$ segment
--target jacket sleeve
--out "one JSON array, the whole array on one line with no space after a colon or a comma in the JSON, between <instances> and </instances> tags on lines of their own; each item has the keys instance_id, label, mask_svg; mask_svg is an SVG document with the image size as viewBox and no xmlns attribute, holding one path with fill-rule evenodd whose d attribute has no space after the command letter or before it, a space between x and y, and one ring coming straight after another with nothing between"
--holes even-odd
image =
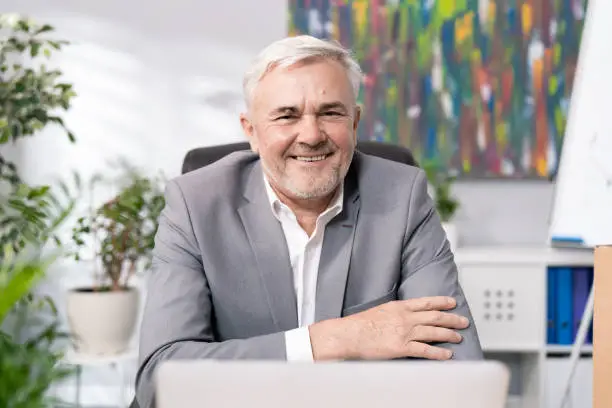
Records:
<instances>
[{"instance_id":1,"label":"jacket sleeve","mask_svg":"<svg viewBox=\"0 0 612 408\"><path fill-rule=\"evenodd\" d=\"M458 344L435 344L453 351L453 359L462 360L482 359L483 355L477 332L471 312L458 279L458 270L451 249L434 204L427 191L427 182L424 172L420 170L413 185L409 206L407 224L401 259L402 270L401 274L402 280L398 293L399 299L434 296L449 296L456 299L457 305L451 312L467 317L470 322L469 327L459 331L463 338L462 342Z\"/></svg>"},{"instance_id":2,"label":"jacket sleeve","mask_svg":"<svg viewBox=\"0 0 612 408\"><path fill-rule=\"evenodd\" d=\"M159 226L156 234L152 267L148 273L147 293L140 333L138 369L136 379L136 399L140 408L154 408L155 381L154 371L163 361L173 359L265 359L286 360L285 334L281 332L245 339L240 339L216 342L213 329L213 307L209 287L187 207L178 183L170 181L166 187L165 196L166 203L159 220Z\"/></svg>"}]
</instances>

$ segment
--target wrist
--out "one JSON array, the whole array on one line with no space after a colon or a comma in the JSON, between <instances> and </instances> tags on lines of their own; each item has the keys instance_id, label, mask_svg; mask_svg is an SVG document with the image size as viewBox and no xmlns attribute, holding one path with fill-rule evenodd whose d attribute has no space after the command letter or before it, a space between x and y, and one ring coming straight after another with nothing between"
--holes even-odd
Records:
<instances>
[{"instance_id":1,"label":"wrist","mask_svg":"<svg viewBox=\"0 0 612 408\"><path fill-rule=\"evenodd\" d=\"M355 336L351 335L350 324L344 319L331 319L312 324L309 328L309 332L313 356L314 361L344 360L356 358Z\"/></svg>"}]
</instances>

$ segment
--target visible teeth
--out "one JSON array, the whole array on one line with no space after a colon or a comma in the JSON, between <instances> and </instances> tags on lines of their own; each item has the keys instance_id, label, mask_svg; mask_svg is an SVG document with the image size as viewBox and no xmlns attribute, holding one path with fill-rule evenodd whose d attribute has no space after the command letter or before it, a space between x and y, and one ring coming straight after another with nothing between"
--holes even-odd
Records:
<instances>
[{"instance_id":1,"label":"visible teeth","mask_svg":"<svg viewBox=\"0 0 612 408\"><path fill-rule=\"evenodd\" d=\"M306 161L311 162L323 160L326 158L326 155L321 155L319 156L306 157L304 156L297 156L296 159L302 161Z\"/></svg>"}]
</instances>

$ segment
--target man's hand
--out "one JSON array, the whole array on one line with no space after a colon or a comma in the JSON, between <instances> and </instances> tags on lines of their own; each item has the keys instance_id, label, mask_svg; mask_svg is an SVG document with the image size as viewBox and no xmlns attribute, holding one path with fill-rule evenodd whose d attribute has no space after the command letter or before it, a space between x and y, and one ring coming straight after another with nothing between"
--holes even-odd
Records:
<instances>
[{"instance_id":1,"label":"man's hand","mask_svg":"<svg viewBox=\"0 0 612 408\"><path fill-rule=\"evenodd\" d=\"M445 342L458 343L463 339L456 330L468 327L469 322L465 317L447 312L456 306L456 301L452 298L441 296L390 302L362 312L343 318L327 320L312 325L309 327L314 360L345 360L349 359L374 360L383 360L407 357L423 358L437 360L445 360L453 357L450 350L433 346L427 343Z\"/></svg>"}]
</instances>

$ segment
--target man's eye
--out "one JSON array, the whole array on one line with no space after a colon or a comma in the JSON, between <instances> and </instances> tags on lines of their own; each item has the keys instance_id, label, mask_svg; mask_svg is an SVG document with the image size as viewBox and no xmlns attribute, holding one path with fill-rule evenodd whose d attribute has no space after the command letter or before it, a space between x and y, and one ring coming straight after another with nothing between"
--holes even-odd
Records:
<instances>
[{"instance_id":1,"label":"man's eye","mask_svg":"<svg viewBox=\"0 0 612 408\"><path fill-rule=\"evenodd\" d=\"M283 115L278 117L277 116L276 120L288 120L294 118L294 116L292 115Z\"/></svg>"},{"instance_id":2,"label":"man's eye","mask_svg":"<svg viewBox=\"0 0 612 408\"><path fill-rule=\"evenodd\" d=\"M332 111L327 111L329 112L324 112L324 115L327 116L338 116L342 114L340 112Z\"/></svg>"}]
</instances>

